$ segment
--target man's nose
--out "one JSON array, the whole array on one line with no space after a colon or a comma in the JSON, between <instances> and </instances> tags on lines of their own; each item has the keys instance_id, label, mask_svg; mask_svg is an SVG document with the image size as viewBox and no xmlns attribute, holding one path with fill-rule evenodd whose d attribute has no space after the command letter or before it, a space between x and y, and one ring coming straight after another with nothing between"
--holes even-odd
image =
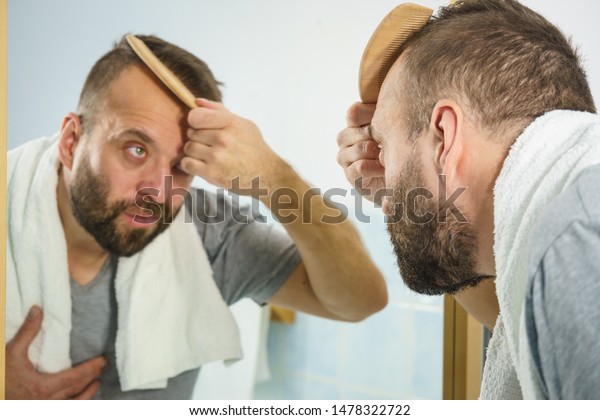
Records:
<instances>
[{"instance_id":1,"label":"man's nose","mask_svg":"<svg viewBox=\"0 0 600 420\"><path fill-rule=\"evenodd\" d=\"M155 168L147 173L143 181L140 185L140 191L143 195L150 196L152 200L157 203L162 204L168 200L173 182L170 167L165 168L161 167Z\"/></svg>"}]
</instances>

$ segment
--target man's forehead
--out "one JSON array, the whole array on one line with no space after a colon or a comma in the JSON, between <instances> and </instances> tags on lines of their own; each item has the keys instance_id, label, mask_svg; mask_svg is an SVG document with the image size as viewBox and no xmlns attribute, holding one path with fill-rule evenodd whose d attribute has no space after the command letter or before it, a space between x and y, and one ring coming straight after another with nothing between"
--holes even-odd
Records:
<instances>
[{"instance_id":1,"label":"man's forehead","mask_svg":"<svg viewBox=\"0 0 600 420\"><path fill-rule=\"evenodd\" d=\"M375 114L373 119L373 123L375 126L375 130L382 130L385 125L388 121L397 112L399 112L400 99L399 95L401 95L400 85L402 74L403 56L400 56L391 68L383 82L378 98Z\"/></svg>"},{"instance_id":2,"label":"man's forehead","mask_svg":"<svg viewBox=\"0 0 600 420\"><path fill-rule=\"evenodd\" d=\"M383 133L386 129L393 117L394 112L396 107L397 101L394 95L380 95L377 104L373 119L372 121L373 129L376 133Z\"/></svg>"},{"instance_id":3,"label":"man's forehead","mask_svg":"<svg viewBox=\"0 0 600 420\"><path fill-rule=\"evenodd\" d=\"M400 93L399 88L403 72L402 70L404 66L405 56L405 52L399 56L390 69L387 74L382 84L381 89L379 93L378 101L384 101L388 102L392 100L397 99Z\"/></svg>"},{"instance_id":4,"label":"man's forehead","mask_svg":"<svg viewBox=\"0 0 600 420\"><path fill-rule=\"evenodd\" d=\"M130 98L132 94L139 93L136 88L143 86L152 87L151 76L138 65L130 65L121 70L120 72L109 85L107 92L111 102L118 103L126 100Z\"/></svg>"},{"instance_id":5,"label":"man's forehead","mask_svg":"<svg viewBox=\"0 0 600 420\"><path fill-rule=\"evenodd\" d=\"M115 140L120 140L133 137L153 140L146 143L164 151L183 148L187 126L187 115L185 107L150 71L140 66L132 65L125 69L121 73L113 82L108 91L106 108L104 108L106 128Z\"/></svg>"},{"instance_id":6,"label":"man's forehead","mask_svg":"<svg viewBox=\"0 0 600 420\"><path fill-rule=\"evenodd\" d=\"M176 111L183 110L183 106L152 72L140 65L131 65L123 69L111 84L108 90L107 95L108 103L113 107L127 107L151 110L158 109Z\"/></svg>"}]
</instances>

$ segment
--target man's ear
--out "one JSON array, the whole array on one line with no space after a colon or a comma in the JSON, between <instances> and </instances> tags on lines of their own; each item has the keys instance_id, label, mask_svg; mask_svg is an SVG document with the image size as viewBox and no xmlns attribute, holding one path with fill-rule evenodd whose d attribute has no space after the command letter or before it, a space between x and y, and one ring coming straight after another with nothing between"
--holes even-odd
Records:
<instances>
[{"instance_id":1,"label":"man's ear","mask_svg":"<svg viewBox=\"0 0 600 420\"><path fill-rule=\"evenodd\" d=\"M463 144L461 140L463 121L463 117L462 110L456 102L448 99L444 99L437 102L432 112L430 123L430 132L434 133L435 145L435 164L439 168L440 172L447 173L447 165L452 161L455 163L461 157Z\"/></svg>"},{"instance_id":2,"label":"man's ear","mask_svg":"<svg viewBox=\"0 0 600 420\"><path fill-rule=\"evenodd\" d=\"M74 157L74 153L82 133L82 128L80 118L75 113L69 112L64 118L61 125L61 129L59 137L59 158L63 166L70 170L72 169Z\"/></svg>"}]
</instances>

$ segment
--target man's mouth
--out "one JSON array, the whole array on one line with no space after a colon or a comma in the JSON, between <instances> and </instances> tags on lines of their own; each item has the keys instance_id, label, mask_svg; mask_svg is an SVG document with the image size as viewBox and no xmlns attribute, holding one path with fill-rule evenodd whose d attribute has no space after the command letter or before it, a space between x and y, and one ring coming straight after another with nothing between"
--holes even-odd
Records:
<instances>
[{"instance_id":1,"label":"man's mouth","mask_svg":"<svg viewBox=\"0 0 600 420\"><path fill-rule=\"evenodd\" d=\"M147 213L142 211L136 211L135 213L131 212L126 212L122 213L127 222L131 225L137 227L146 228L151 226L158 222L160 218L158 215L155 215L150 212Z\"/></svg>"}]
</instances>

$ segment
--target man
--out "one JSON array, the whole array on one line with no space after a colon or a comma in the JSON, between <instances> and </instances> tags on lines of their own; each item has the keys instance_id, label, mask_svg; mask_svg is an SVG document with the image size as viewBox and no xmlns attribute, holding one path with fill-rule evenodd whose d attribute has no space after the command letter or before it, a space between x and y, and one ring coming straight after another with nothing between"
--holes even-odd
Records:
<instances>
[{"instance_id":1,"label":"man","mask_svg":"<svg viewBox=\"0 0 600 420\"><path fill-rule=\"evenodd\" d=\"M7 398L145 398L190 398L200 365L212 361L242 357L236 326L226 306L245 296L332 319L358 321L386 306L386 286L348 221L340 220L339 212L312 191L296 172L269 148L254 124L229 112L221 103L218 85L207 66L195 56L154 36L139 36L196 96L198 108L189 111L138 58L124 38L93 66L82 90L77 114L67 113L57 137L30 142L8 154L9 232L8 236ZM229 200L190 187L193 176L200 176L219 187L258 198L283 221L289 238ZM339 223L324 224L328 217Z\"/></svg>"},{"instance_id":2,"label":"man","mask_svg":"<svg viewBox=\"0 0 600 420\"><path fill-rule=\"evenodd\" d=\"M357 103L348 112L348 127L340 133L338 159L351 183L356 181L369 198L381 197L402 278L411 289L426 294L454 293L462 305L494 333L488 348L481 398L600 398L598 326L600 322L599 300L600 203L600 124L584 72L575 51L560 30L538 14L513 0L466 0L442 9L407 39L384 79L376 105Z\"/></svg>"}]
</instances>

